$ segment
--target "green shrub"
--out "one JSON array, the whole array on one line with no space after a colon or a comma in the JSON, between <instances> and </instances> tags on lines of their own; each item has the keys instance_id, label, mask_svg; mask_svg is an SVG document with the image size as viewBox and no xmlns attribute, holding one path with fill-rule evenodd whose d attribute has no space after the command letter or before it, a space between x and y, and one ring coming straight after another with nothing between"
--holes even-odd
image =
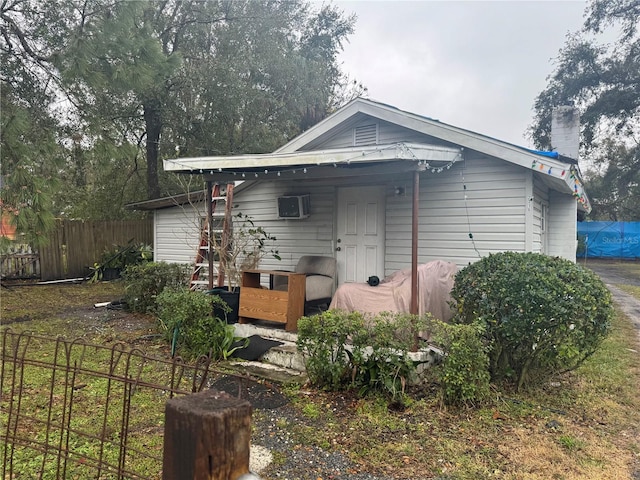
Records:
<instances>
[{"instance_id":1,"label":"green shrub","mask_svg":"<svg viewBox=\"0 0 640 480\"><path fill-rule=\"evenodd\" d=\"M605 285L594 273L567 260L531 253L506 252L488 256L458 272L452 294L457 311L454 322L470 324L478 322L484 327L484 335L489 347L491 380L511 380L519 388L537 383L556 373L575 368L594 352L608 333L612 314L611 297Z\"/></svg>"},{"instance_id":2,"label":"green shrub","mask_svg":"<svg viewBox=\"0 0 640 480\"><path fill-rule=\"evenodd\" d=\"M234 327L221 319L213 316L214 305L225 310L229 308L218 296L196 291L191 291L187 288L177 289L166 288L157 297L158 311L158 320L165 339L172 344L172 353L179 351L187 358L195 358L201 355L209 355L212 360L227 359L234 350L233 344L238 338L234 337Z\"/></svg>"},{"instance_id":3,"label":"green shrub","mask_svg":"<svg viewBox=\"0 0 640 480\"><path fill-rule=\"evenodd\" d=\"M353 335L364 330L365 326L364 316L357 312L347 313L339 311L331 310L314 316L301 318L298 322L298 335L297 344L298 348L305 358L307 373L311 382L319 386L332 390L339 390L349 384L352 370L349 358L345 349L349 339Z\"/></svg>"},{"instance_id":4,"label":"green shrub","mask_svg":"<svg viewBox=\"0 0 640 480\"><path fill-rule=\"evenodd\" d=\"M414 315L399 313L381 313L375 317L370 326L354 334L352 338L353 350L351 361L354 374L354 384L360 388L360 393L371 391L380 391L385 393L395 400L403 400L407 383L415 381L416 377L417 363L408 355L416 343L417 336L419 332L426 329L429 317L419 317Z\"/></svg>"},{"instance_id":5,"label":"green shrub","mask_svg":"<svg viewBox=\"0 0 640 480\"><path fill-rule=\"evenodd\" d=\"M105 249L102 254L99 261L95 263L91 268L92 272L90 279L91 282L102 280L106 269L113 269L119 272L129 266L136 265L151 261L153 257L152 247L143 243L131 243L125 246L115 245L109 249Z\"/></svg>"},{"instance_id":6,"label":"green shrub","mask_svg":"<svg viewBox=\"0 0 640 480\"><path fill-rule=\"evenodd\" d=\"M189 266L180 264L172 264L161 262L150 262L137 265L133 265L126 267L122 274L125 284L125 299L131 311L145 313L152 313L156 312L156 300L158 295L166 288L178 288L187 286L189 277Z\"/></svg>"},{"instance_id":7,"label":"green shrub","mask_svg":"<svg viewBox=\"0 0 640 480\"><path fill-rule=\"evenodd\" d=\"M331 390L357 388L360 394L375 391L385 393L394 400L401 400L404 395L406 383L415 377L417 365L408 354L414 344L417 332L424 329L426 323L425 318L404 314L383 314L367 319L360 313L354 312L327 311L315 316L301 318L298 323L298 347L305 357L307 372L312 383Z\"/></svg>"},{"instance_id":8,"label":"green shrub","mask_svg":"<svg viewBox=\"0 0 640 480\"><path fill-rule=\"evenodd\" d=\"M447 324L443 322L435 322L432 331L432 338L444 350L444 356L440 365L433 367L440 384L443 402L447 404L462 404L475 403L484 399L489 395L490 376L489 371L489 360L482 337L484 329L481 325Z\"/></svg>"}]
</instances>

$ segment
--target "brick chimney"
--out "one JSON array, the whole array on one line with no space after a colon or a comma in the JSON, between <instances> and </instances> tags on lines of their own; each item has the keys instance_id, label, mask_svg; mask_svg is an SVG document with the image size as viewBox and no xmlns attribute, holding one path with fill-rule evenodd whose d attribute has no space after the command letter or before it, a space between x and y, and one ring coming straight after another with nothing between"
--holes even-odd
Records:
<instances>
[{"instance_id":1,"label":"brick chimney","mask_svg":"<svg viewBox=\"0 0 640 480\"><path fill-rule=\"evenodd\" d=\"M572 106L560 106L554 108L552 112L551 133L551 142L552 150L560 154L571 158L577 160L579 153L580 129L580 120L578 110Z\"/></svg>"}]
</instances>

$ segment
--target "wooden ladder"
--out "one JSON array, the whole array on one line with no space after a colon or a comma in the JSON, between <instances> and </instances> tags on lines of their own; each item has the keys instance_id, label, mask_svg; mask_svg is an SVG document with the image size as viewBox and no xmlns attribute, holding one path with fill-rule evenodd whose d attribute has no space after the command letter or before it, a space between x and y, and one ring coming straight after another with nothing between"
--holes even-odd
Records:
<instances>
[{"instance_id":1,"label":"wooden ladder","mask_svg":"<svg viewBox=\"0 0 640 480\"><path fill-rule=\"evenodd\" d=\"M210 271L210 255L216 253L211 251L210 244L210 235L221 235L221 241L224 246L228 240L231 221L231 206L233 190L233 184L228 184L225 196L220 194L220 184L214 184L212 189L208 185L207 192L207 198L210 192L210 211L207 205L207 214L201 228L200 237L192 272L190 279L190 290L211 289L215 283L219 286L224 285L224 274L220 263ZM218 201L225 201L225 211L224 216L215 215L216 206ZM222 228L212 225L214 218L223 218ZM217 282L212 281L217 277Z\"/></svg>"}]
</instances>

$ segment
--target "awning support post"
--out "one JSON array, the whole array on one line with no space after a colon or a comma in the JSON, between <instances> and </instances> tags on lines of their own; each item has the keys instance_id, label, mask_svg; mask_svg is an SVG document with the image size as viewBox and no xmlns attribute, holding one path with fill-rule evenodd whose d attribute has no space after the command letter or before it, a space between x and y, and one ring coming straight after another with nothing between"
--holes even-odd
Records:
<instances>
[{"instance_id":1,"label":"awning support post","mask_svg":"<svg viewBox=\"0 0 640 480\"><path fill-rule=\"evenodd\" d=\"M417 270L418 254L418 224L419 202L419 182L420 168L414 171L412 217L412 232L411 255L411 294L410 313L414 315L418 315L418 274ZM418 347L418 335L416 331L412 351L417 351Z\"/></svg>"}]
</instances>

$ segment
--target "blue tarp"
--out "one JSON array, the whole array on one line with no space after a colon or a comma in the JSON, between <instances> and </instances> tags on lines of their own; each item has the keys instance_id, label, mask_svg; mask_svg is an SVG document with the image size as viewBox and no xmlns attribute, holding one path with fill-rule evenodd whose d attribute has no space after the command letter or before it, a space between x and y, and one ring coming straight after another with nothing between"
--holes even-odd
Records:
<instances>
[{"instance_id":1,"label":"blue tarp","mask_svg":"<svg viewBox=\"0 0 640 480\"><path fill-rule=\"evenodd\" d=\"M535 154L536 154L547 157L557 159L559 159L559 153L554 151L545 151L530 149L526 149Z\"/></svg>"},{"instance_id":2,"label":"blue tarp","mask_svg":"<svg viewBox=\"0 0 640 480\"><path fill-rule=\"evenodd\" d=\"M596 221L592 222L577 222L578 237L584 241L586 245L586 250L577 255L581 257L598 258L617 258L636 259L640 258L640 222L603 222Z\"/></svg>"}]
</instances>

